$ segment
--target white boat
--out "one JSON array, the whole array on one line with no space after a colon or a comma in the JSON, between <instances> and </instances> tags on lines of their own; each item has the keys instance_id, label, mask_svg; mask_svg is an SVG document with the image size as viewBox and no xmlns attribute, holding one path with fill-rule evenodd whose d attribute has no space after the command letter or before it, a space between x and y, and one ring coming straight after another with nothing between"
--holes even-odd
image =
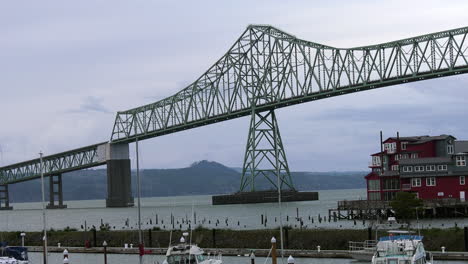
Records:
<instances>
[{"instance_id":1,"label":"white boat","mask_svg":"<svg viewBox=\"0 0 468 264\"><path fill-rule=\"evenodd\" d=\"M210 258L210 256L205 256L203 249L194 244L186 243L186 238L188 235L188 233L184 233L180 240L179 244L169 246L166 254L166 258L162 264L222 264L221 255L217 258Z\"/></svg>"},{"instance_id":2,"label":"white boat","mask_svg":"<svg viewBox=\"0 0 468 264\"><path fill-rule=\"evenodd\" d=\"M362 241L358 242L353 241L349 241L349 247L348 252L352 258L356 260L366 262L371 262L374 255L377 250L377 246L378 240L377 231L382 230L393 230L396 228L404 228L408 226L407 224L403 223L398 223L395 217L388 217L387 223L381 223L374 226L376 232L375 237L376 240L367 240L363 242Z\"/></svg>"},{"instance_id":3,"label":"white boat","mask_svg":"<svg viewBox=\"0 0 468 264\"><path fill-rule=\"evenodd\" d=\"M349 249L348 251L351 257L359 261L369 262L371 261L373 256L376 251L376 247L377 241L375 240L367 240L363 242L356 242L350 241L349 244Z\"/></svg>"},{"instance_id":4,"label":"white boat","mask_svg":"<svg viewBox=\"0 0 468 264\"><path fill-rule=\"evenodd\" d=\"M26 247L16 247L7 246L6 243L0 243L0 264L29 264L28 258L27 249Z\"/></svg>"},{"instance_id":5,"label":"white boat","mask_svg":"<svg viewBox=\"0 0 468 264\"><path fill-rule=\"evenodd\" d=\"M372 264L432 264L433 262L432 254L425 251L422 240L424 236L417 235L413 235L408 231L395 230L397 231L389 231L389 236L380 237L376 247L376 251L372 258Z\"/></svg>"}]
</instances>

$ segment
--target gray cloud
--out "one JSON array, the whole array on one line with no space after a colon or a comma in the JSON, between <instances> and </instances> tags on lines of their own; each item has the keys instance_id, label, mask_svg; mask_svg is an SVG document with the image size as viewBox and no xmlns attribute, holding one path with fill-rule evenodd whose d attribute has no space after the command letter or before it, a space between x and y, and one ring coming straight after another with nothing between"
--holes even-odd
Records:
<instances>
[{"instance_id":1,"label":"gray cloud","mask_svg":"<svg viewBox=\"0 0 468 264\"><path fill-rule=\"evenodd\" d=\"M11 163L36 157L39 150L53 153L110 139L113 122L112 113L152 102L170 95L194 81L224 54L249 23L272 24L303 39L339 47L349 47L389 41L466 25L467 1L453 1L449 4L435 0L378 2L369 0L353 1L330 1L318 3L314 1L240 1L219 3L218 1L136 1L130 4L126 1L99 2L93 1L60 2L47 0L35 2L10 1L1 4L0 13L0 58L1 79L0 110L7 114L2 121L7 125L0 130L0 144L3 148L3 163ZM279 109L277 114L291 169L296 170L346 170L365 169L369 154L375 152L378 131L382 129L387 135L398 131L407 135L451 133L460 138L466 138L467 126L461 116L466 113L467 77L458 76L411 84L395 86ZM247 137L248 117L147 140L142 145L142 167L181 167L201 159L217 160L231 166L241 166Z\"/></svg>"},{"instance_id":2,"label":"gray cloud","mask_svg":"<svg viewBox=\"0 0 468 264\"><path fill-rule=\"evenodd\" d=\"M91 96L86 96L88 97L83 98L81 103L77 109L71 109L66 111L66 113L90 113L95 112L104 113L109 114L107 113L112 113L110 110L103 105L103 98Z\"/></svg>"}]
</instances>

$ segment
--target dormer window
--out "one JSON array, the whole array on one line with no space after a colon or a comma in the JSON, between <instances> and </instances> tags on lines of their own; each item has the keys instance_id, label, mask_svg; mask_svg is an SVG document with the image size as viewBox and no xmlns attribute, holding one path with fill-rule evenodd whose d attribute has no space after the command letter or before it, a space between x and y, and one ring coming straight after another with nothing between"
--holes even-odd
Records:
<instances>
[{"instance_id":1,"label":"dormer window","mask_svg":"<svg viewBox=\"0 0 468 264\"><path fill-rule=\"evenodd\" d=\"M407 146L407 143L409 142L401 142L401 148L402 150L406 150Z\"/></svg>"},{"instance_id":2,"label":"dormer window","mask_svg":"<svg viewBox=\"0 0 468 264\"><path fill-rule=\"evenodd\" d=\"M466 160L465 156L456 156L456 166L466 166Z\"/></svg>"},{"instance_id":3,"label":"dormer window","mask_svg":"<svg viewBox=\"0 0 468 264\"><path fill-rule=\"evenodd\" d=\"M454 154L454 146L452 145L447 145L447 154Z\"/></svg>"}]
</instances>

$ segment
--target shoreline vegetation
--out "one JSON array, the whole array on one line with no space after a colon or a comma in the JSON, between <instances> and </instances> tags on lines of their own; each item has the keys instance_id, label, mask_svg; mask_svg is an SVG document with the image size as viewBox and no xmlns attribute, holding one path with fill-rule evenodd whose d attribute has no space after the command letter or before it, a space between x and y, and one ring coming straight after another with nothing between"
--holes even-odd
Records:
<instances>
[{"instance_id":1,"label":"shoreline vegetation","mask_svg":"<svg viewBox=\"0 0 468 264\"><path fill-rule=\"evenodd\" d=\"M311 229L304 230L285 228L284 233L284 245L286 249L307 249L312 250L320 246L322 250L348 250L348 241L363 241L369 239L369 234L375 240L375 229L370 234L368 230L336 229ZM254 249L269 248L271 236L279 238L279 229L263 230L246 230L212 229L196 228L193 232L192 241L203 248L241 248ZM48 231L49 246L56 246L59 242L62 247L84 247L86 243L93 247L100 247L105 240L110 247L124 247L124 243L138 245L138 231L103 231L99 230L79 231L71 229L53 230ZM447 229L424 229L420 231L424 238L425 249L432 251L439 251L443 245L447 251L466 251L464 228L455 227ZM154 230L143 230L145 247L165 248L169 245L170 231ZM21 231L0 232L0 241L6 241L11 245L21 245ZM25 246L42 246L42 232L26 232ZM172 235L172 243L177 242L182 235L182 230L173 230ZM378 231L378 236L384 236L386 231Z\"/></svg>"}]
</instances>

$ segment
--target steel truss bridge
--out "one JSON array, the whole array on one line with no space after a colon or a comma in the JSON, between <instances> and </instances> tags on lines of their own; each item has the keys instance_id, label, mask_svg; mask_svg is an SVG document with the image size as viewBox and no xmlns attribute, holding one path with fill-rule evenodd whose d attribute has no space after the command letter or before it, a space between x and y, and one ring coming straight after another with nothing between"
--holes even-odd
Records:
<instances>
[{"instance_id":1,"label":"steel truss bridge","mask_svg":"<svg viewBox=\"0 0 468 264\"><path fill-rule=\"evenodd\" d=\"M245 154L244 165L240 187L241 191L255 190L255 177L266 177L274 187L294 189L274 112L276 108L357 92L405 83L460 74L468 72L468 27L461 28L374 45L351 48L337 48L303 40L269 25L250 25L242 34L225 55L189 86L172 96L154 103L117 113L110 141L45 157L44 173L48 175L106 164L106 159L99 149L109 145L125 144L240 117L250 115L252 119ZM7 166L0 168L0 184L8 184L40 177L40 167L37 159ZM280 181L275 182L275 176L279 175Z\"/></svg>"}]
</instances>

